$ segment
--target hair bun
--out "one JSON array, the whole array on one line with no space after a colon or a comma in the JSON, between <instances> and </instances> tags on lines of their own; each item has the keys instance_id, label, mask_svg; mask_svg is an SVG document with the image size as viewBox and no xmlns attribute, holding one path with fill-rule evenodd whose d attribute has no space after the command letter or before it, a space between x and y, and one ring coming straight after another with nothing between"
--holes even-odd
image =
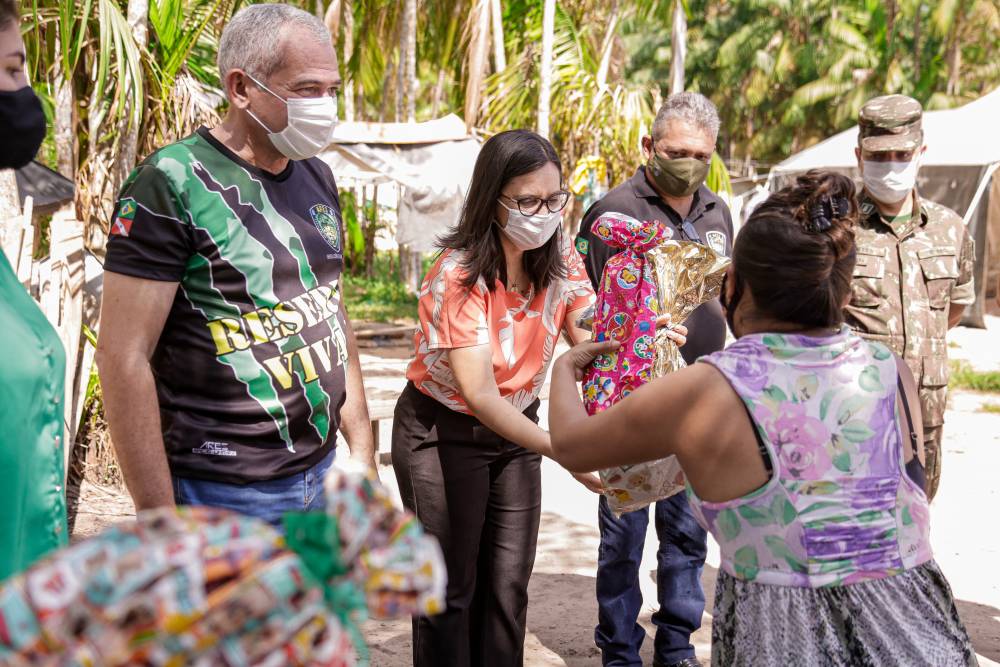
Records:
<instances>
[{"instance_id":1,"label":"hair bun","mask_svg":"<svg viewBox=\"0 0 1000 667\"><path fill-rule=\"evenodd\" d=\"M829 196L824 196L812 205L808 211L808 219L805 224L806 231L823 233L829 231L833 225L833 221L847 217L850 212L850 203L847 198L840 196L833 197Z\"/></svg>"}]
</instances>

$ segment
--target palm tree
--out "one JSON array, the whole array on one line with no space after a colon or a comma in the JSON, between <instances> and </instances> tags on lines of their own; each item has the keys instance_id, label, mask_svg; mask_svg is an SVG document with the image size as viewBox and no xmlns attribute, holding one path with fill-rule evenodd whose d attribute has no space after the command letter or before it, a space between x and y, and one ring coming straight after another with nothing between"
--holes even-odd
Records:
<instances>
[{"instance_id":1,"label":"palm tree","mask_svg":"<svg viewBox=\"0 0 1000 667\"><path fill-rule=\"evenodd\" d=\"M556 2L555 0L544 0L544 8L542 28L542 46L541 59L537 127L538 133L548 139L550 131L550 113L552 78L552 59Z\"/></svg>"}]
</instances>

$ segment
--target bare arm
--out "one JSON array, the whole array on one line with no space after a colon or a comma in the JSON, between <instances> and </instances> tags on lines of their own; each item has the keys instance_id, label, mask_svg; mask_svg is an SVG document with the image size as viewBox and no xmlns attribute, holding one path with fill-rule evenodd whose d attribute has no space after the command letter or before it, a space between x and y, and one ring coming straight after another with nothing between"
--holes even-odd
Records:
<instances>
[{"instance_id":1,"label":"bare arm","mask_svg":"<svg viewBox=\"0 0 1000 667\"><path fill-rule=\"evenodd\" d=\"M348 361L346 369L346 399L341 411L341 422L340 429L346 439L352 458L363 462L375 469L375 448L356 340L353 330L345 310L346 333L348 352Z\"/></svg>"},{"instance_id":2,"label":"bare arm","mask_svg":"<svg viewBox=\"0 0 1000 667\"><path fill-rule=\"evenodd\" d=\"M118 461L137 510L174 505L172 485L162 436L158 401L150 361L173 301L178 283L147 280L106 271L104 278L104 291L99 337L96 356L106 413Z\"/></svg>"},{"instance_id":3,"label":"bare arm","mask_svg":"<svg viewBox=\"0 0 1000 667\"><path fill-rule=\"evenodd\" d=\"M461 395L477 419L500 436L525 448L546 456L552 456L549 434L516 409L513 405L501 397L492 369L492 352L489 345L477 345L470 347L452 349L448 352L452 370L458 383Z\"/></svg>"},{"instance_id":4,"label":"bare arm","mask_svg":"<svg viewBox=\"0 0 1000 667\"><path fill-rule=\"evenodd\" d=\"M621 401L607 410L592 416L587 415L576 386L584 366L597 355L617 349L617 342L581 344L555 361L550 397L549 418L552 435L553 458L569 470L581 472L657 459L672 454L677 454L681 443L698 443L715 418L704 411L700 416L694 407L710 383L714 386L711 369L699 364L672 373L640 388L625 401ZM662 424L671 424L673 428L663 429Z\"/></svg>"}]
</instances>

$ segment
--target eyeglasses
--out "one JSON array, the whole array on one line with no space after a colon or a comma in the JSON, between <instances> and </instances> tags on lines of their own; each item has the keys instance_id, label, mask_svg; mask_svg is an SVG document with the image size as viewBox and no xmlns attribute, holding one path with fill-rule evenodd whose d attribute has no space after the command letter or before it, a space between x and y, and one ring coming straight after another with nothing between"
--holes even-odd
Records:
<instances>
[{"instance_id":1,"label":"eyeglasses","mask_svg":"<svg viewBox=\"0 0 1000 667\"><path fill-rule=\"evenodd\" d=\"M515 203L519 212L523 215L533 215L538 214L544 204L550 213L555 213L562 210L567 205L570 196L569 192L561 190L544 199L537 197L524 197L516 198L501 194L500 196Z\"/></svg>"}]
</instances>

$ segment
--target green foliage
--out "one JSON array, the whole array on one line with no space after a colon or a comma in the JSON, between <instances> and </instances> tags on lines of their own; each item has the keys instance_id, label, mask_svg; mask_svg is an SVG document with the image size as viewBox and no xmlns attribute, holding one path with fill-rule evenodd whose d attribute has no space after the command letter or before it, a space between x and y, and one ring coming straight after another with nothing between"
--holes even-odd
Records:
<instances>
[{"instance_id":1,"label":"green foliage","mask_svg":"<svg viewBox=\"0 0 1000 667\"><path fill-rule=\"evenodd\" d=\"M724 162L717 153L713 153L710 168L705 181L706 186L713 191L720 194L724 193L731 196L733 192L731 182L728 171Z\"/></svg>"},{"instance_id":2,"label":"green foliage","mask_svg":"<svg viewBox=\"0 0 1000 667\"><path fill-rule=\"evenodd\" d=\"M417 318L417 298L406 290L398 272L398 265L394 265L390 254L375 254L375 277L371 279L360 276L345 275L343 279L344 302L351 319L357 321L392 322L414 322Z\"/></svg>"},{"instance_id":3,"label":"green foliage","mask_svg":"<svg viewBox=\"0 0 1000 667\"><path fill-rule=\"evenodd\" d=\"M346 239L345 248L345 259L348 271L352 273L358 273L362 267L364 251L364 234L358 216L358 205L354 191L346 189L340 192L341 209L345 230Z\"/></svg>"},{"instance_id":4,"label":"green foliage","mask_svg":"<svg viewBox=\"0 0 1000 667\"><path fill-rule=\"evenodd\" d=\"M991 414L1000 414L1000 404L992 403L984 403L980 408L980 412Z\"/></svg>"},{"instance_id":5,"label":"green foliage","mask_svg":"<svg viewBox=\"0 0 1000 667\"><path fill-rule=\"evenodd\" d=\"M983 392L1000 393L1000 371L975 371L968 362L956 361L951 361L951 375L949 386L953 389L964 389Z\"/></svg>"}]
</instances>

